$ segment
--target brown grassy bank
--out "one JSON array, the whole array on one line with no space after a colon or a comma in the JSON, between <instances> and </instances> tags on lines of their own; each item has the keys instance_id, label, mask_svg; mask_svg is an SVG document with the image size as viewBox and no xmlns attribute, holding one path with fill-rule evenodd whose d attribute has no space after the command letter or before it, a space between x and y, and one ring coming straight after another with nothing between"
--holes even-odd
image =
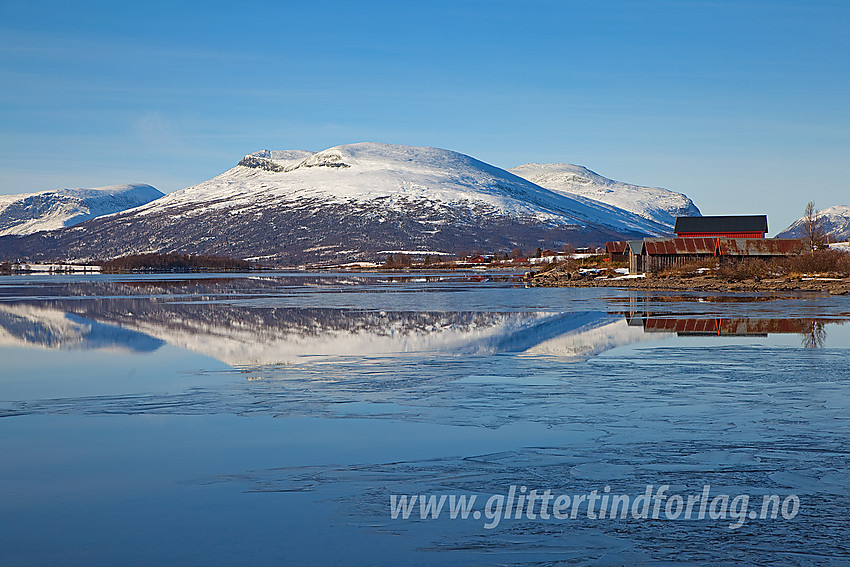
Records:
<instances>
[{"instance_id":1,"label":"brown grassy bank","mask_svg":"<svg viewBox=\"0 0 850 567\"><path fill-rule=\"evenodd\" d=\"M819 292L840 295L850 295L850 254L832 250L821 250L810 254L772 260L749 258L742 261L721 265L714 259L674 267L656 274L646 274L645 278L623 279L622 275L611 270L602 269L597 273L583 272L568 263L552 267L545 271L531 272L526 275L526 280L530 286L563 287L621 287L662 290L701 291L740 291L759 292L764 291Z\"/></svg>"}]
</instances>

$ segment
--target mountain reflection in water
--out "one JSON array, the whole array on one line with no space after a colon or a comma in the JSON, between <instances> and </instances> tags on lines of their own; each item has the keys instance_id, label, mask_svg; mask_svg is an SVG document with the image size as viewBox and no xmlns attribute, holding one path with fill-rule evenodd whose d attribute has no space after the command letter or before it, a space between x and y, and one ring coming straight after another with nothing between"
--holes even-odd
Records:
<instances>
[{"instance_id":1,"label":"mountain reflection in water","mask_svg":"<svg viewBox=\"0 0 850 567\"><path fill-rule=\"evenodd\" d=\"M618 346L670 336L764 336L775 333L795 333L801 335L804 347L822 347L826 339L825 323L841 323L835 319L811 319L683 317L642 313L607 313L599 311L581 311L565 313L527 312L384 311L324 308L257 308L212 301L174 302L172 298L136 297L49 299L0 304L0 345L27 346L54 349L120 349L137 352L151 352L166 343L211 356L233 366L295 362L303 357L380 356L406 354L493 355L501 353L520 353L582 360Z\"/></svg>"},{"instance_id":2,"label":"mountain reflection in water","mask_svg":"<svg viewBox=\"0 0 850 567\"><path fill-rule=\"evenodd\" d=\"M165 341L140 332L114 325L101 323L94 320L53 308L28 305L16 305L0 304L0 345L12 345L35 346L51 349L74 350L96 350L103 349L132 352L152 352L164 345Z\"/></svg>"},{"instance_id":3,"label":"mountain reflection in water","mask_svg":"<svg viewBox=\"0 0 850 567\"><path fill-rule=\"evenodd\" d=\"M6 304L0 307L0 344L58 349L91 349L125 347L131 350L152 350L167 343L208 355L233 365L289 363L305 356L387 355L409 353L480 355L536 351L573 357L588 356L604 348L639 340L641 333L629 328L621 317L601 312L554 313L538 312L409 312L314 308L253 308L211 303L172 303L149 298L115 298L106 300Z\"/></svg>"}]
</instances>

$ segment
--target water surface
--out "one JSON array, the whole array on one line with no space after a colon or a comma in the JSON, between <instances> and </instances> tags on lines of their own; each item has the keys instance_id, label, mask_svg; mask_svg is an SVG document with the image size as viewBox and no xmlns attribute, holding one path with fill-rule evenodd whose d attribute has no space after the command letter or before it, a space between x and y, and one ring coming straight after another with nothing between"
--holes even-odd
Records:
<instances>
[{"instance_id":1,"label":"water surface","mask_svg":"<svg viewBox=\"0 0 850 567\"><path fill-rule=\"evenodd\" d=\"M684 294L584 288L524 288L518 278L493 275L271 274L262 276L178 275L7 277L0 280L0 448L9 457L0 463L0 548L10 564L306 564L659 564L674 561L824 564L848 562L848 451L850 388L850 300L826 295ZM722 520L509 519L489 530L473 519L390 519L390 494L497 494L519 485L573 495L602 489L638 496L650 484L688 495L710 483L713 493L799 495L800 511L793 519L754 519L733 530Z\"/></svg>"}]
</instances>

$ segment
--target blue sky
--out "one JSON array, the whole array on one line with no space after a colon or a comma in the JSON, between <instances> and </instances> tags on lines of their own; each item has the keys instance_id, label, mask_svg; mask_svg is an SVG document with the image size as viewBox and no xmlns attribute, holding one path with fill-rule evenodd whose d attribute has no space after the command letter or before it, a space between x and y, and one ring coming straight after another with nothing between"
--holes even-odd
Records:
<instances>
[{"instance_id":1,"label":"blue sky","mask_svg":"<svg viewBox=\"0 0 850 567\"><path fill-rule=\"evenodd\" d=\"M505 168L529 162L568 162L584 165L610 178L685 192L707 214L768 213L773 233L797 218L809 199L821 207L850 203L850 1L697 1L653 0L384 2L380 1L242 2L0 2L0 194L145 181L166 192L204 181L230 168L245 154L264 148L319 150L339 144L370 141L436 146L456 150Z\"/></svg>"}]
</instances>

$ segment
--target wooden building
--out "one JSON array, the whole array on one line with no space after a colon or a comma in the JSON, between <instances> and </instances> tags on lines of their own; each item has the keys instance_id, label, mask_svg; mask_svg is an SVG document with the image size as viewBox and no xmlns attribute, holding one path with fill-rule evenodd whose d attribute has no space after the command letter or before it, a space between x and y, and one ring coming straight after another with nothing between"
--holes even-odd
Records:
<instances>
[{"instance_id":1,"label":"wooden building","mask_svg":"<svg viewBox=\"0 0 850 567\"><path fill-rule=\"evenodd\" d=\"M606 251L609 261L614 262L622 262L628 259L627 241L613 241L606 244Z\"/></svg>"},{"instance_id":2,"label":"wooden building","mask_svg":"<svg viewBox=\"0 0 850 567\"><path fill-rule=\"evenodd\" d=\"M658 272L670 267L716 258L721 264L740 260L747 257L756 257L766 259L800 254L804 249L801 239L766 239L765 235L768 229L766 215L740 216L677 217L675 226L676 237L644 238L640 240L616 241L607 243L606 248L610 258L621 252L628 260L630 273Z\"/></svg>"},{"instance_id":3,"label":"wooden building","mask_svg":"<svg viewBox=\"0 0 850 567\"><path fill-rule=\"evenodd\" d=\"M767 259L801 254L804 249L803 241L799 239L733 238L715 237L687 237L685 238L649 238L628 242L629 264L630 273L658 272L668 268L694 262L716 258L721 264L741 260L748 257Z\"/></svg>"},{"instance_id":4,"label":"wooden building","mask_svg":"<svg viewBox=\"0 0 850 567\"><path fill-rule=\"evenodd\" d=\"M632 274L644 273L645 271L643 251L643 240L631 240L627 242L627 246L625 252L627 254L629 263L629 272Z\"/></svg>"}]
</instances>

